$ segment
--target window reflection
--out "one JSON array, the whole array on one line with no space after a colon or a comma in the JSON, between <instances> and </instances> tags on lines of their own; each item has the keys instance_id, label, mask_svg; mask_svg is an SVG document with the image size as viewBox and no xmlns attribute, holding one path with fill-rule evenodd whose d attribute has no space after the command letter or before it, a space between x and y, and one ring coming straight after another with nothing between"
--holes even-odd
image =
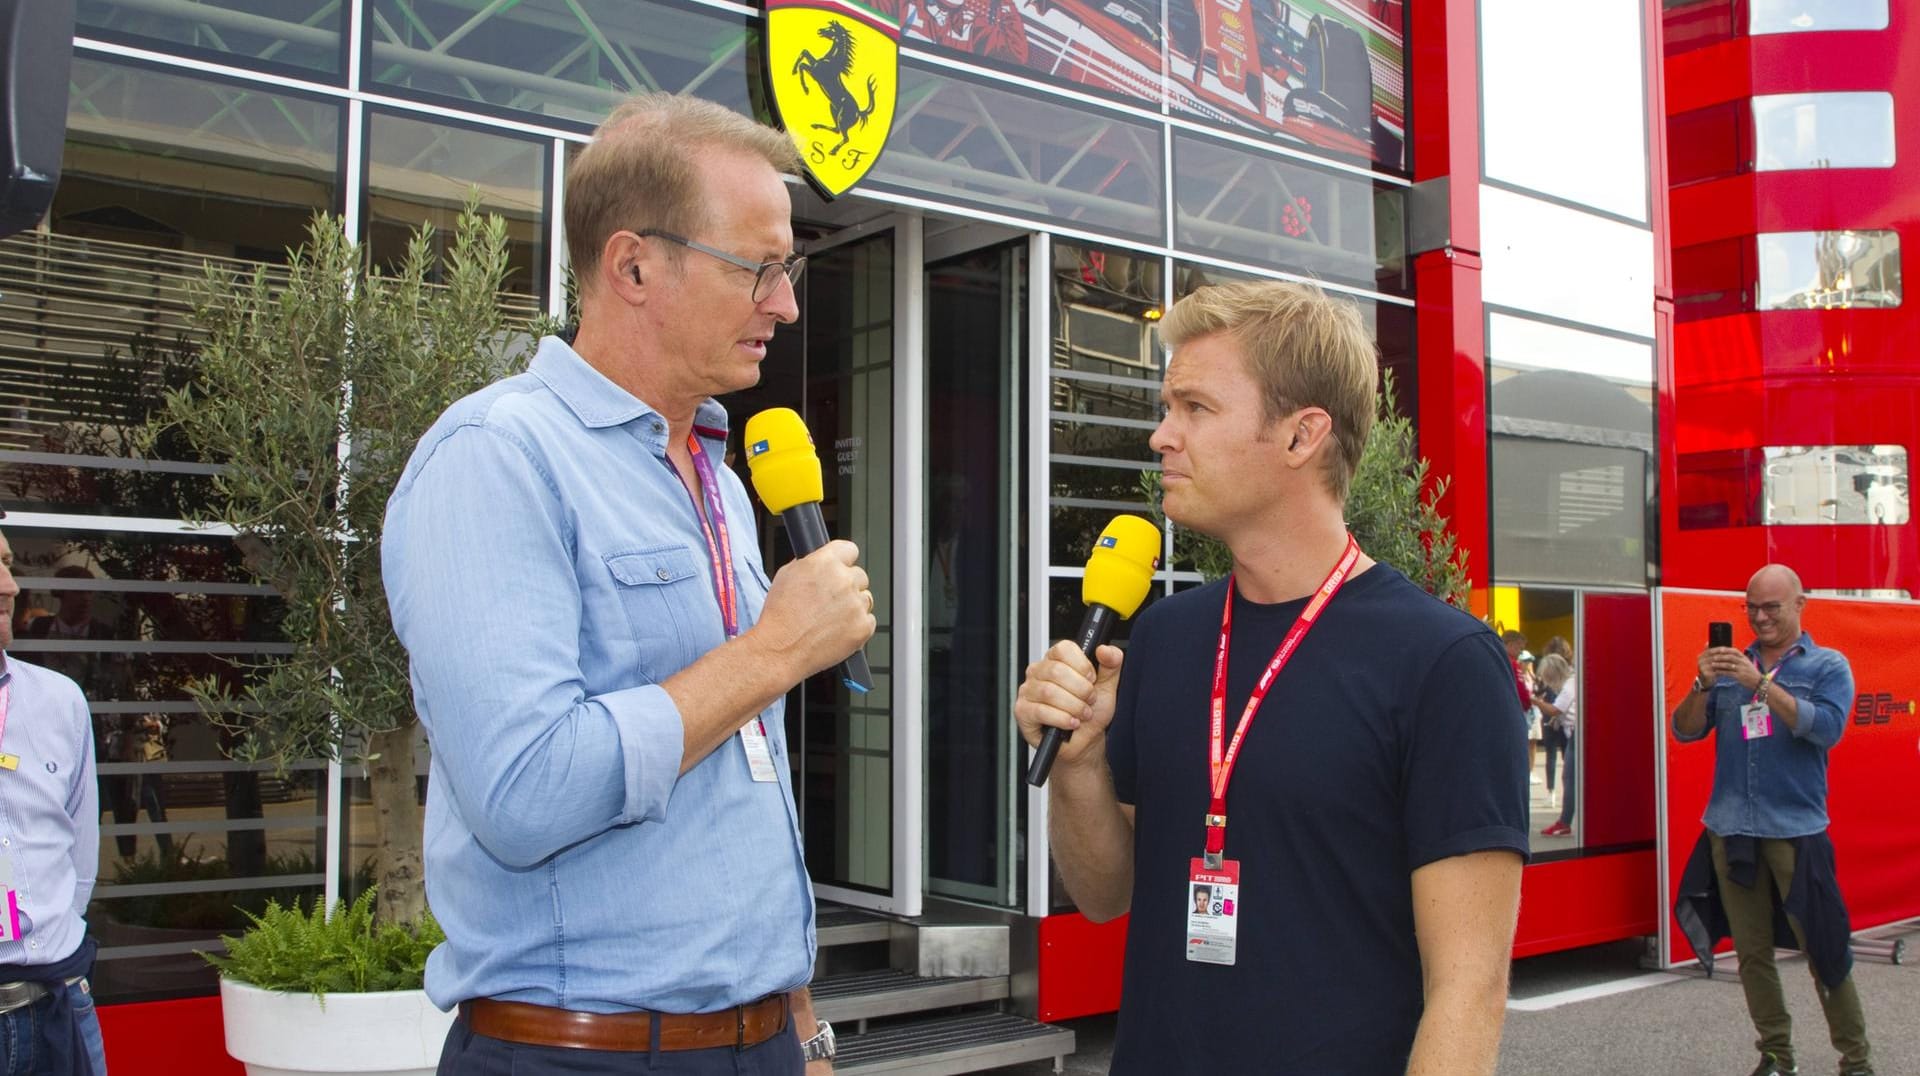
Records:
<instances>
[{"instance_id":1,"label":"window reflection","mask_svg":"<svg viewBox=\"0 0 1920 1076\"><path fill-rule=\"evenodd\" d=\"M976 204L990 210L1058 219L1079 228L1163 242L1162 143L1158 128L1115 113L1059 102L902 61L898 110L886 151L867 182L872 184Z\"/></svg>"},{"instance_id":2,"label":"window reflection","mask_svg":"<svg viewBox=\"0 0 1920 1076\"><path fill-rule=\"evenodd\" d=\"M1762 95L1752 98L1757 171L1819 168L1885 168L1896 163L1893 96L1883 92Z\"/></svg>"},{"instance_id":3,"label":"window reflection","mask_svg":"<svg viewBox=\"0 0 1920 1076\"><path fill-rule=\"evenodd\" d=\"M533 300L519 305L529 308L543 304L546 269L544 215L549 174L548 147L542 143L376 112L368 120L367 240L375 260L396 266L405 256L412 231L425 221L434 224L436 242L444 251L465 201L477 190L482 210L505 217L508 229L508 271L502 290Z\"/></svg>"},{"instance_id":4,"label":"window reflection","mask_svg":"<svg viewBox=\"0 0 1920 1076\"><path fill-rule=\"evenodd\" d=\"M1174 141L1175 235L1182 247L1396 294L1407 288L1402 189L1357 176L1309 166L1290 159L1255 153L1208 139L1176 133Z\"/></svg>"},{"instance_id":5,"label":"window reflection","mask_svg":"<svg viewBox=\"0 0 1920 1076\"><path fill-rule=\"evenodd\" d=\"M1898 234L1891 230L1766 233L1758 236L1759 310L1899 307L1902 298Z\"/></svg>"},{"instance_id":6,"label":"window reflection","mask_svg":"<svg viewBox=\"0 0 1920 1076\"><path fill-rule=\"evenodd\" d=\"M1764 448L1763 523L1779 525L1842 524L1901 525L1909 521L1909 478L1907 449L1896 445L1858 445L1854 446L1797 446Z\"/></svg>"},{"instance_id":7,"label":"window reflection","mask_svg":"<svg viewBox=\"0 0 1920 1076\"><path fill-rule=\"evenodd\" d=\"M1842 30L1884 30L1888 25L1888 0L1749 0L1749 32L1753 35Z\"/></svg>"},{"instance_id":8,"label":"window reflection","mask_svg":"<svg viewBox=\"0 0 1920 1076\"><path fill-rule=\"evenodd\" d=\"M1580 747L1587 708L1582 705L1575 591L1531 586L1497 585L1491 590L1488 623L1507 643L1515 666L1516 690L1529 704L1523 708L1528 734L1530 842L1536 855L1574 849L1580 845L1582 795Z\"/></svg>"},{"instance_id":9,"label":"window reflection","mask_svg":"<svg viewBox=\"0 0 1920 1076\"><path fill-rule=\"evenodd\" d=\"M297 764L284 776L229 761L229 755L247 737L250 715L237 709L208 715L191 696L191 685L210 678L239 689L253 673L235 664L286 651L277 631L285 606L271 591L248 580L238 542L221 537L55 529L7 526L21 592L15 603L15 640L9 655L59 671L80 685L92 715L101 811L100 880L87 918L103 948L94 987L107 995L210 988L214 977L191 952L246 924L241 909L260 910L267 898L308 898L319 891L324 854L319 835L325 829L317 762Z\"/></svg>"},{"instance_id":10,"label":"window reflection","mask_svg":"<svg viewBox=\"0 0 1920 1076\"><path fill-rule=\"evenodd\" d=\"M457 103L587 126L597 125L624 96L651 89L690 93L749 113L748 54L753 44L744 19L690 5L634 0L534 0L481 6L469 0L370 0L367 30L371 53L369 79L408 95L447 98Z\"/></svg>"},{"instance_id":11,"label":"window reflection","mask_svg":"<svg viewBox=\"0 0 1920 1076\"><path fill-rule=\"evenodd\" d=\"M1493 315L1488 325L1494 571L1502 578L1546 582L1645 586L1650 572L1649 525L1654 452L1652 345L1503 315Z\"/></svg>"},{"instance_id":12,"label":"window reflection","mask_svg":"<svg viewBox=\"0 0 1920 1076\"><path fill-rule=\"evenodd\" d=\"M1163 259L1066 243L1054 243L1052 293L1054 334L1049 387L1052 468L1049 475L1050 565L1071 571L1083 567L1097 537L1116 514L1148 512L1141 477L1159 464L1148 442L1158 419L1163 357L1156 330L1165 303ZM1056 579L1055 589L1078 603L1078 580ZM1067 599L1060 596L1053 620L1066 616ZM1056 638L1072 634L1070 624Z\"/></svg>"},{"instance_id":13,"label":"window reflection","mask_svg":"<svg viewBox=\"0 0 1920 1076\"><path fill-rule=\"evenodd\" d=\"M341 69L346 5L337 0L195 0L190 4L158 0L81 0L74 12L82 35L124 40L134 44L209 53L223 62L258 68L291 68L310 73L337 75Z\"/></svg>"}]
</instances>

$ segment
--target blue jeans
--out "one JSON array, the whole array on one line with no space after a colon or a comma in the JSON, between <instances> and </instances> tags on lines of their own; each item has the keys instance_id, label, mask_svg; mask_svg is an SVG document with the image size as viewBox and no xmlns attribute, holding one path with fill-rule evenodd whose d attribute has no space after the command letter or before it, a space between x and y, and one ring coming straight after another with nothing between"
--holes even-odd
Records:
<instances>
[{"instance_id":1,"label":"blue jeans","mask_svg":"<svg viewBox=\"0 0 1920 1076\"><path fill-rule=\"evenodd\" d=\"M1543 729L1542 742L1545 754L1545 786L1550 794L1556 789L1557 764L1564 755L1569 741L1566 733L1549 726Z\"/></svg>"},{"instance_id":2,"label":"blue jeans","mask_svg":"<svg viewBox=\"0 0 1920 1076\"><path fill-rule=\"evenodd\" d=\"M1562 750L1563 768L1560 790L1562 797L1562 806L1558 821L1563 825L1571 825L1575 815L1577 770L1576 765L1576 741L1569 735Z\"/></svg>"},{"instance_id":3,"label":"blue jeans","mask_svg":"<svg viewBox=\"0 0 1920 1076\"><path fill-rule=\"evenodd\" d=\"M40 1056L40 1028L54 1000L48 998L0 1015L0 1059L4 1063L4 1076L107 1076L103 1040L89 985L83 980L66 988L68 1000L86 1046L91 1073L52 1072L50 1059Z\"/></svg>"}]
</instances>

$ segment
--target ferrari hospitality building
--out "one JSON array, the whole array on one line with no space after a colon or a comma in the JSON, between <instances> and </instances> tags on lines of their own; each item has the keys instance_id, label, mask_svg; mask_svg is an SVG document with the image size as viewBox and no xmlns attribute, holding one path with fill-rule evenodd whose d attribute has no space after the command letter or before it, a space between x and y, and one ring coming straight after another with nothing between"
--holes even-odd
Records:
<instances>
[{"instance_id":1,"label":"ferrari hospitality building","mask_svg":"<svg viewBox=\"0 0 1920 1076\"><path fill-rule=\"evenodd\" d=\"M185 685L229 659L278 653L276 598L247 577L234 540L180 522L215 470L197 461L132 459L127 433L194 358L186 285L206 264L278 266L317 210L337 214L377 262L396 262L419 222L446 227L470 191L509 223L512 269L501 301L529 314L567 310L561 211L569 159L617 100L646 88L695 93L800 130L815 177L794 183L795 230L809 259L798 323L776 337L761 386L727 403L737 417L780 404L803 412L826 461L828 524L864 548L880 621L869 696L817 677L789 701L795 786L818 897L890 921L970 920L1007 925L1006 1007L1048 1021L1114 1008L1125 923L1088 924L1050 873L1044 796L1030 794L1009 708L1023 664L1078 622L1080 565L1110 515L1140 509L1164 356L1154 326L1167 306L1206 282L1253 277L1315 280L1355 301L1372 327L1469 561L1475 610L1499 626L1571 641L1583 696L1573 834L1535 840L1515 955L1667 933L1668 851L1691 846L1711 757L1663 738L1659 716L1689 679L1706 620L1733 620L1746 575L1770 558L1788 560L1818 592L1811 630L1854 653L1863 699L1833 760L1835 840L1860 926L1920 913L1920 855L1891 790L1915 785L1918 673L1892 646L1920 577L1907 467L1920 430L1898 258L1915 166L1895 153L1896 113L1920 104L1913 11L1870 0L1414 0L770 0L769 9L718 0L89 0L80 4L63 181L45 224L0 244L0 476L22 599L65 625L13 650L74 674L93 703L103 779L101 873L89 919L102 947L95 978L116 1074L224 1071L214 979L196 955L267 896L350 894L365 882L364 777L318 759L281 776L229 759L235 734L196 710ZM1200 582L1170 554L1156 596ZM759 520L763 551L777 562L777 520ZM1536 830L1559 813L1535 786Z\"/></svg>"}]
</instances>

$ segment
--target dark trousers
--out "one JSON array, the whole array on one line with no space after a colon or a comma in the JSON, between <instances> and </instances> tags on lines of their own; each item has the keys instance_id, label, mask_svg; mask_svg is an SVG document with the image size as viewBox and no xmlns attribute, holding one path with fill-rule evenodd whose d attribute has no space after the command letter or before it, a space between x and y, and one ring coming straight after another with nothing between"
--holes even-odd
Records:
<instances>
[{"instance_id":1,"label":"dark trousers","mask_svg":"<svg viewBox=\"0 0 1920 1076\"><path fill-rule=\"evenodd\" d=\"M106 801L111 805L114 821L119 824L135 823L143 808L151 822L160 823L167 821L159 774L99 777ZM121 857L131 858L136 854L136 837L127 835L116 836L116 844ZM156 834L156 842L164 859L172 850L171 834Z\"/></svg>"},{"instance_id":2,"label":"dark trousers","mask_svg":"<svg viewBox=\"0 0 1920 1076\"><path fill-rule=\"evenodd\" d=\"M636 1052L612 1052L525 1045L474 1034L465 1015L460 1016L449 1033L437 1069L437 1076L624 1076L801 1076L804 1070L799 1039L791 1023L783 1033L756 1046L740 1050L729 1047L701 1050Z\"/></svg>"},{"instance_id":3,"label":"dark trousers","mask_svg":"<svg viewBox=\"0 0 1920 1076\"><path fill-rule=\"evenodd\" d=\"M1710 844L1721 900L1739 959L1739 971L1751 1018L1760 1037L1755 1046L1789 1066L1794 1062L1790 1016L1776 964L1773 909L1776 891L1784 901L1794 874L1795 847L1790 840L1759 839L1760 860L1752 887L1738 885L1729 875L1725 841L1719 834L1710 834ZM1852 975L1830 992L1809 961L1817 995L1829 1027L1829 1039L1847 1066L1867 1067L1871 1062L1861 1001ZM1804 951L1805 941L1800 922L1788 918L1795 938Z\"/></svg>"},{"instance_id":4,"label":"dark trousers","mask_svg":"<svg viewBox=\"0 0 1920 1076\"><path fill-rule=\"evenodd\" d=\"M1545 785L1550 794L1556 787L1557 768L1556 764L1564 755L1569 742L1567 734L1549 725L1543 729L1542 742L1545 753Z\"/></svg>"}]
</instances>

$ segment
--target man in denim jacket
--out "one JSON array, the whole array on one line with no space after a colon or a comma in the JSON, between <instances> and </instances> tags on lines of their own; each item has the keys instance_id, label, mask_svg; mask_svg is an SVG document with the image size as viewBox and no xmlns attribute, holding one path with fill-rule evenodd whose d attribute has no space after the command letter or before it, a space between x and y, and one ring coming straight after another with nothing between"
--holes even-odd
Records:
<instances>
[{"instance_id":1,"label":"man in denim jacket","mask_svg":"<svg viewBox=\"0 0 1920 1076\"><path fill-rule=\"evenodd\" d=\"M1752 1076L1797 1074L1791 1042L1791 1023L1774 960L1774 906L1810 883L1804 873L1810 861L1832 863L1831 855L1810 855L1809 841L1826 846L1827 753L1842 734L1855 687L1849 664L1840 651L1820 647L1799 625L1806 600L1797 574L1783 565L1767 565L1753 576L1746 591L1746 615L1756 637L1749 649L1709 648L1698 655L1698 679L1673 716L1674 736L1685 743L1717 733L1714 785L1704 819L1720 898L1735 944L1748 1008L1760 1037L1761 1062ZM1834 1047L1842 1053L1841 1076L1870 1076L1872 1069L1860 998L1850 973L1835 986L1821 981L1816 962L1810 962ZM1805 925L1794 919L1792 929L1805 950Z\"/></svg>"}]
</instances>

